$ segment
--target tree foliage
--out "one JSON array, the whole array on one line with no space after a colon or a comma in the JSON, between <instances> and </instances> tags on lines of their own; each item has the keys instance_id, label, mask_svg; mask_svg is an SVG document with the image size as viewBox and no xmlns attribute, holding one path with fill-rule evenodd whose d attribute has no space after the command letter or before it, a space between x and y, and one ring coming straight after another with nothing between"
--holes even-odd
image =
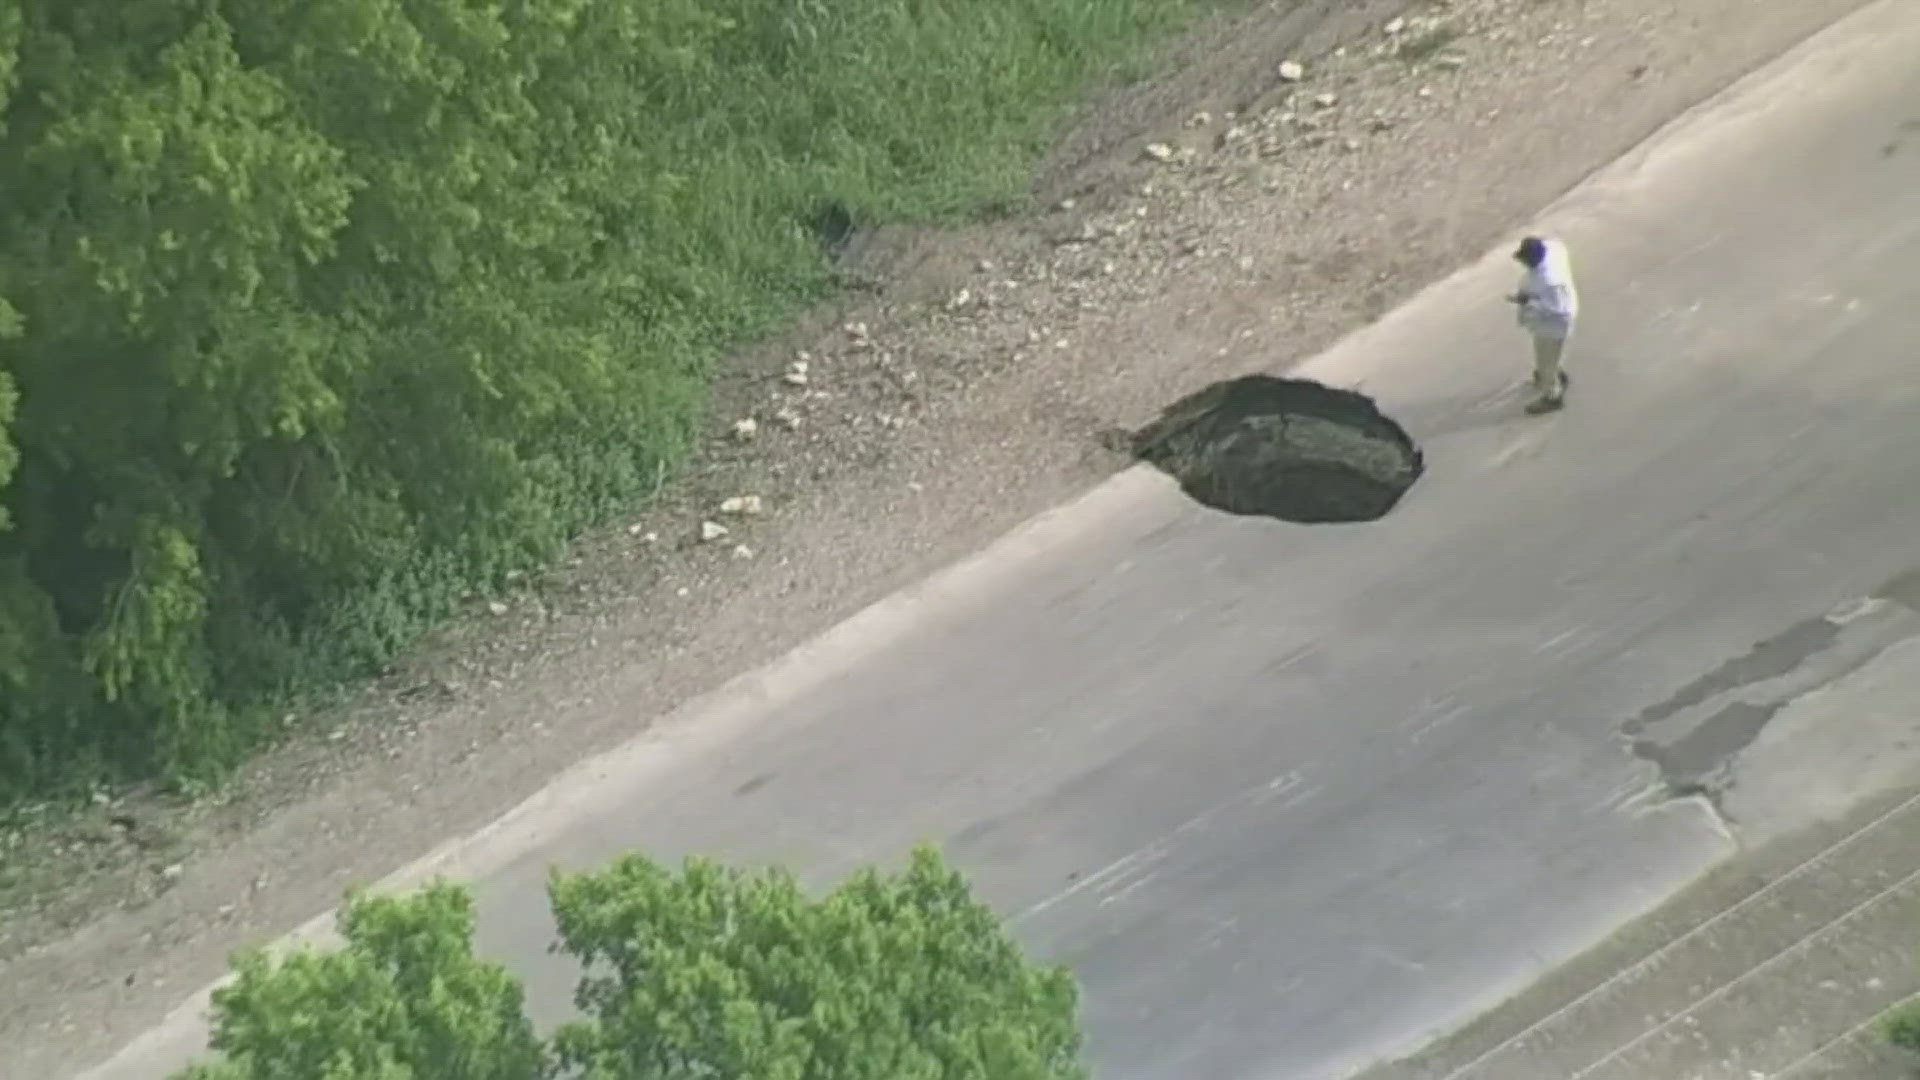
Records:
<instances>
[{"instance_id":1,"label":"tree foliage","mask_svg":"<svg viewBox=\"0 0 1920 1080\"><path fill-rule=\"evenodd\" d=\"M710 358L833 281L812 221L829 205L865 220L964 211L1015 192L1052 108L1097 67L1179 15L1185 4L1154 0L27 0L0 5L0 476L0 804L59 785L158 773L184 781L210 780L273 731L286 695L381 661L463 597L541 559L573 531L648 488L689 446Z\"/></svg>"},{"instance_id":2,"label":"tree foliage","mask_svg":"<svg viewBox=\"0 0 1920 1080\"><path fill-rule=\"evenodd\" d=\"M472 910L463 890L442 884L408 899L359 899L341 919L346 948L334 953L298 953L275 965L256 953L239 960L239 978L215 998L215 1061L184 1074L181 1080L453 1080L529 1080L552 1075L609 1080L1081 1080L1076 986L1066 971L1032 967L958 874L925 849L898 875L865 871L824 897L810 897L784 872L749 873L695 860L676 872L633 856L601 871L555 878L549 890L564 952L587 965L574 999L584 1017L562 1027L548 1046L530 1034L517 984L499 968L472 957Z\"/></svg>"},{"instance_id":3,"label":"tree foliage","mask_svg":"<svg viewBox=\"0 0 1920 1080\"><path fill-rule=\"evenodd\" d=\"M239 957L234 982L215 992L212 1046L221 1058L181 1073L182 1080L521 1080L546 1074L549 1060L524 1011L521 987L501 966L476 959L471 948L474 923L471 900L463 889L442 883L408 898L360 897L346 905L338 924L346 945L334 952L300 951L276 961L257 951Z\"/></svg>"}]
</instances>

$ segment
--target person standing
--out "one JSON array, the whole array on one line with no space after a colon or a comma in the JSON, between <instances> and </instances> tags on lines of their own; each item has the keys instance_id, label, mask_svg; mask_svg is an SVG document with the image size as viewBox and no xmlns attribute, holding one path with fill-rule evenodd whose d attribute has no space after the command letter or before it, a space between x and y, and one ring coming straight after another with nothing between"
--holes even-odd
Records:
<instances>
[{"instance_id":1,"label":"person standing","mask_svg":"<svg viewBox=\"0 0 1920 1080\"><path fill-rule=\"evenodd\" d=\"M1519 291L1507 299L1517 305L1518 324L1529 333L1533 342L1535 399L1525 408L1529 415L1539 415L1563 408L1569 379L1563 367L1564 354L1578 311L1578 298L1566 247L1561 241L1530 235L1521 241L1513 256L1524 268Z\"/></svg>"}]
</instances>

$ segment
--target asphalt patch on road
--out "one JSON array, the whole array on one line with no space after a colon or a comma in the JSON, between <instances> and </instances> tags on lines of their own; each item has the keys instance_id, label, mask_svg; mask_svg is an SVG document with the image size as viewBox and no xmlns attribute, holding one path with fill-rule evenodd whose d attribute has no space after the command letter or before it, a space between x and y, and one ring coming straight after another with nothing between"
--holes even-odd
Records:
<instances>
[{"instance_id":1,"label":"asphalt patch on road","mask_svg":"<svg viewBox=\"0 0 1920 1080\"><path fill-rule=\"evenodd\" d=\"M1412 438L1365 395L1305 380L1251 375L1213 385L1168 407L1160 418L1133 436L1132 453L1175 478L1189 498L1230 514L1271 517L1300 524L1358 523L1385 517L1424 472L1423 454Z\"/></svg>"}]
</instances>

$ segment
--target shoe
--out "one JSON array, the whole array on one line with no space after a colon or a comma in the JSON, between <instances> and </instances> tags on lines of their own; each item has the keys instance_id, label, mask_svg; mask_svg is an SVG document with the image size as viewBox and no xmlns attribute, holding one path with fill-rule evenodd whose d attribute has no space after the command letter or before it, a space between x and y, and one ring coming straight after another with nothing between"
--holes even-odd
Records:
<instances>
[{"instance_id":1,"label":"shoe","mask_svg":"<svg viewBox=\"0 0 1920 1080\"><path fill-rule=\"evenodd\" d=\"M1542 415L1560 410L1564 407L1564 397L1558 395L1551 397L1541 397L1529 403L1525 408L1525 412L1529 415Z\"/></svg>"}]
</instances>

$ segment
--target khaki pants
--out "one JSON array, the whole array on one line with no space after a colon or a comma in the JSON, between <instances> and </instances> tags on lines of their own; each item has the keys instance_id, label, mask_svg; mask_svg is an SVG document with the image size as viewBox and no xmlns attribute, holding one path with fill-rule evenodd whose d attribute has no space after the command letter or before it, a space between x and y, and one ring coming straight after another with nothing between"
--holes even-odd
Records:
<instances>
[{"instance_id":1,"label":"khaki pants","mask_svg":"<svg viewBox=\"0 0 1920 1080\"><path fill-rule=\"evenodd\" d=\"M1533 382L1536 391L1542 398L1556 400L1561 397L1564 387L1564 374L1562 370L1562 360L1567 342L1566 335L1532 334L1535 363Z\"/></svg>"}]
</instances>

